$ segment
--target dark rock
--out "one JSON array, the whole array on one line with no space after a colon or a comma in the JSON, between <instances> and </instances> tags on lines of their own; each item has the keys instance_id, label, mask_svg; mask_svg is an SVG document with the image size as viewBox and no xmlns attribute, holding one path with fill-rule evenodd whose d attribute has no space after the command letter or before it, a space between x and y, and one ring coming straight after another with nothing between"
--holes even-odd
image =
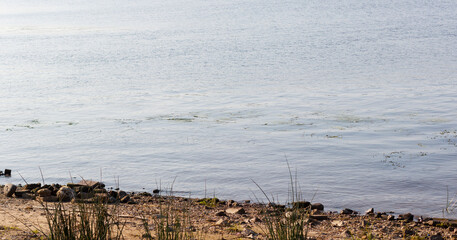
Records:
<instances>
[{"instance_id":1,"label":"dark rock","mask_svg":"<svg viewBox=\"0 0 457 240\"><path fill-rule=\"evenodd\" d=\"M30 193L30 190L22 189L17 188L14 194L15 197L18 198L22 198L24 194L29 193Z\"/></svg>"},{"instance_id":2,"label":"dark rock","mask_svg":"<svg viewBox=\"0 0 457 240\"><path fill-rule=\"evenodd\" d=\"M126 195L127 197L127 193L124 191L119 191L118 194L118 198L121 199L125 197Z\"/></svg>"},{"instance_id":3,"label":"dark rock","mask_svg":"<svg viewBox=\"0 0 457 240\"><path fill-rule=\"evenodd\" d=\"M341 214L345 214L348 215L353 214L356 212L350 209L346 208L347 209L343 209L341 212Z\"/></svg>"},{"instance_id":4,"label":"dark rock","mask_svg":"<svg viewBox=\"0 0 457 240\"><path fill-rule=\"evenodd\" d=\"M321 203L314 203L311 205L311 209L315 209L321 211L325 210L324 209L324 205Z\"/></svg>"},{"instance_id":5,"label":"dark rock","mask_svg":"<svg viewBox=\"0 0 457 240\"><path fill-rule=\"evenodd\" d=\"M404 220L408 222L409 222L413 221L414 217L415 216L410 213L405 213L407 214L400 214L398 218L398 220Z\"/></svg>"},{"instance_id":6,"label":"dark rock","mask_svg":"<svg viewBox=\"0 0 457 240\"><path fill-rule=\"evenodd\" d=\"M220 211L216 212L215 216L227 216L225 212L226 211Z\"/></svg>"},{"instance_id":7,"label":"dark rock","mask_svg":"<svg viewBox=\"0 0 457 240\"><path fill-rule=\"evenodd\" d=\"M4 172L4 176L7 177L11 177L11 169L5 169Z\"/></svg>"},{"instance_id":8,"label":"dark rock","mask_svg":"<svg viewBox=\"0 0 457 240\"><path fill-rule=\"evenodd\" d=\"M155 189L154 188L153 193L156 194L160 193L160 190L159 189Z\"/></svg>"},{"instance_id":9,"label":"dark rock","mask_svg":"<svg viewBox=\"0 0 457 240\"><path fill-rule=\"evenodd\" d=\"M430 236L430 240L444 240L444 238L439 234L435 235Z\"/></svg>"},{"instance_id":10,"label":"dark rock","mask_svg":"<svg viewBox=\"0 0 457 240\"><path fill-rule=\"evenodd\" d=\"M112 197L117 198L118 196L118 192L116 191L109 191L109 195Z\"/></svg>"},{"instance_id":11,"label":"dark rock","mask_svg":"<svg viewBox=\"0 0 457 240\"><path fill-rule=\"evenodd\" d=\"M38 189L37 194L38 196L43 197L51 196L52 195L52 191L47 188L44 188L39 190Z\"/></svg>"},{"instance_id":12,"label":"dark rock","mask_svg":"<svg viewBox=\"0 0 457 240\"><path fill-rule=\"evenodd\" d=\"M326 215L311 215L310 218L313 219L320 221L327 220L330 218Z\"/></svg>"},{"instance_id":13,"label":"dark rock","mask_svg":"<svg viewBox=\"0 0 457 240\"><path fill-rule=\"evenodd\" d=\"M41 186L41 183L35 183L31 184L27 184L23 187L28 190L32 190L38 188L42 187Z\"/></svg>"},{"instance_id":14,"label":"dark rock","mask_svg":"<svg viewBox=\"0 0 457 240\"><path fill-rule=\"evenodd\" d=\"M252 201L249 200L244 200L244 203L248 204Z\"/></svg>"},{"instance_id":15,"label":"dark rock","mask_svg":"<svg viewBox=\"0 0 457 240\"><path fill-rule=\"evenodd\" d=\"M141 192L143 193L139 193L138 195L148 197L152 196L153 195L147 192Z\"/></svg>"},{"instance_id":16,"label":"dark rock","mask_svg":"<svg viewBox=\"0 0 457 240\"><path fill-rule=\"evenodd\" d=\"M311 203L307 201L297 201L299 202L295 202L293 203L293 207L294 209L307 208L311 205Z\"/></svg>"},{"instance_id":17,"label":"dark rock","mask_svg":"<svg viewBox=\"0 0 457 240\"><path fill-rule=\"evenodd\" d=\"M57 196L60 201L70 201L76 197L76 194L74 190L69 187L65 186L62 186L57 193Z\"/></svg>"},{"instance_id":18,"label":"dark rock","mask_svg":"<svg viewBox=\"0 0 457 240\"><path fill-rule=\"evenodd\" d=\"M4 186L3 193L8 197L12 197L15 192L16 192L17 186L13 184L9 183Z\"/></svg>"}]
</instances>

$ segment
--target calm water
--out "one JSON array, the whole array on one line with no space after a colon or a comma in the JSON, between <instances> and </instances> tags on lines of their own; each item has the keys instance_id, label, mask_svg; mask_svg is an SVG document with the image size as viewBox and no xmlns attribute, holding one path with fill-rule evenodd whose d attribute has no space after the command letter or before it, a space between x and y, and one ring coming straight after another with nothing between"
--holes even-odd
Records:
<instances>
[{"instance_id":1,"label":"calm water","mask_svg":"<svg viewBox=\"0 0 457 240\"><path fill-rule=\"evenodd\" d=\"M285 202L288 191L287 158L299 182L305 199L322 202L330 209L352 208L361 212L373 206L378 211L412 212L418 214L440 216L446 201L446 185L452 195L457 191L457 2L453 0L436 1L274 0L66 1L37 1L8 0L0 2L0 167L13 169L13 178L0 178L0 182L23 183L18 172L29 182L41 181L40 166L47 182L70 182L70 176L105 181L108 186L115 186L118 178L121 189L137 191L169 186L176 176L174 189L193 196L214 195L220 198L243 200L261 196L251 179L255 180L267 192Z\"/></svg>"}]
</instances>

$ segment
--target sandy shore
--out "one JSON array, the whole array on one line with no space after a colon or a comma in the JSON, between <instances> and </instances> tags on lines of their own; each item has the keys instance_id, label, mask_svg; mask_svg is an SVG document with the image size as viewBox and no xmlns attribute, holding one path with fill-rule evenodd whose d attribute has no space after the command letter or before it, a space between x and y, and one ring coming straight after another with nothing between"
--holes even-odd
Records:
<instances>
[{"instance_id":1,"label":"sandy shore","mask_svg":"<svg viewBox=\"0 0 457 240\"><path fill-rule=\"evenodd\" d=\"M172 206L176 214L180 214L187 220L183 222L194 239L267 239L267 233L265 219L275 208L263 204L231 201L224 201L212 202L186 198L148 194L129 194L130 201L126 203L107 204L111 208L116 208L115 214L124 226L123 235L126 239L143 239L145 232L144 221L148 223L148 229L154 238L157 229L155 223L161 216L163 207ZM408 215L402 220L388 214L376 213L370 214L342 213L328 212L315 209L307 219L308 239L368 239L372 238L379 239L457 239L457 221L445 219L435 219L411 220ZM48 232L45 210L42 202L32 199L25 199L5 196L1 193L0 200L0 239L38 239ZM69 202L64 205L68 210L78 204ZM47 203L48 208L53 208L55 203Z\"/></svg>"}]
</instances>

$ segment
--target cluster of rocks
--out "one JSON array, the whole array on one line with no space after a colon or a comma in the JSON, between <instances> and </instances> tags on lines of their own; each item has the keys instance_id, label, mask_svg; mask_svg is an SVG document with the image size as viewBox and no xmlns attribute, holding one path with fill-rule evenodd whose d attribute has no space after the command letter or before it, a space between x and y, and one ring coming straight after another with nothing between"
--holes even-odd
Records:
<instances>
[{"instance_id":1,"label":"cluster of rocks","mask_svg":"<svg viewBox=\"0 0 457 240\"><path fill-rule=\"evenodd\" d=\"M27 184L23 186L19 185L15 185L10 183L3 186L3 193L6 197L10 197L37 200L43 202L67 202L71 201L76 202L85 202L89 203L94 202L103 202L112 203L117 202L134 204L135 203L129 194L123 191L106 190L104 184L100 182L83 180L78 183L69 183L63 186L59 184L43 185L40 183Z\"/></svg>"}]
</instances>

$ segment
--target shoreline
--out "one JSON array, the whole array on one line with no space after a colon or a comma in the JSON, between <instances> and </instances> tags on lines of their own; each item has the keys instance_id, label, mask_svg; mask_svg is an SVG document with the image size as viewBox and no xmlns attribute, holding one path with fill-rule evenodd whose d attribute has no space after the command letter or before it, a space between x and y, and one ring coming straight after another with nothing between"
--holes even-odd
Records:
<instances>
[{"instance_id":1,"label":"shoreline","mask_svg":"<svg viewBox=\"0 0 457 240\"><path fill-rule=\"evenodd\" d=\"M38 239L43 235L31 229L46 228L46 218L43 214L43 204L55 204L59 199L64 202L65 206L73 206L79 203L93 203L95 198L104 200L109 206L119 206L119 213L126 222L125 239L141 239L144 232L142 220L146 219L151 225L155 221L161 204L168 201L178 208L187 213L189 218L189 226L194 234L204 235L203 239L266 239L265 224L265 212L281 209L284 213L290 211L286 206L278 204L272 204L252 203L248 201L220 200L216 198L188 198L169 195L162 195L158 189L152 193L145 192L135 193L127 193L121 190L106 190L103 183L92 181L83 181L76 184L59 185L55 184L43 186L39 184L30 184L18 187L13 191L6 191L13 186L1 186L3 191L0 198L0 236L12 239ZM363 215L349 209L342 209L341 212L325 211L324 204L300 201L293 204L298 208L309 209L309 214L306 222L309 227L307 231L309 239L363 239L371 236L377 239L399 239L417 237L416 239L457 239L457 220L437 218L418 219L409 213L396 215L376 212L372 208ZM66 199L62 194L55 192L56 188L63 189L75 195ZM151 228L151 233L157 229Z\"/></svg>"}]
</instances>

